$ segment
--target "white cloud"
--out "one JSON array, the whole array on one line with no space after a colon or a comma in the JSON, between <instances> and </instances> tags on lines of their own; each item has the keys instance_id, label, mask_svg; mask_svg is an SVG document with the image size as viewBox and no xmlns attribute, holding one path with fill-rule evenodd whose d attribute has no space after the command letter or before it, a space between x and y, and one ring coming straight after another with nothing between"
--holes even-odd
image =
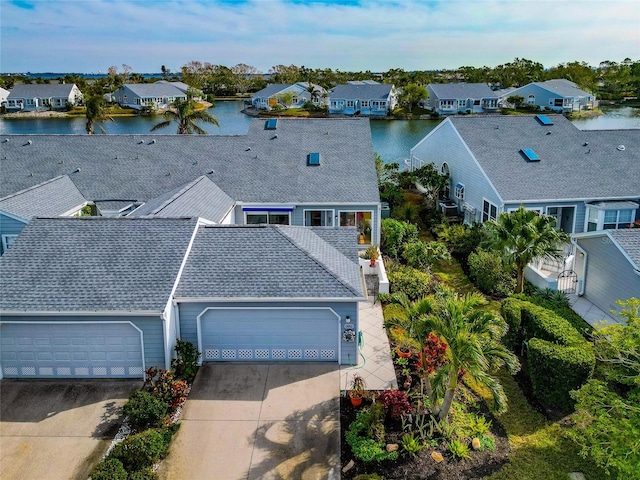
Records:
<instances>
[{"instance_id":1,"label":"white cloud","mask_svg":"<svg viewBox=\"0 0 640 480\"><path fill-rule=\"evenodd\" d=\"M333 5L329 2L291 3L285 0L249 0L243 3L207 1L119 1L97 0L34 2L32 9L22 8L9 1L2 0L0 68L4 71L103 71L110 65L130 64L137 72L158 71L163 64L174 70L194 59L230 66L243 61L265 71L275 64L291 64L347 70L363 70L455 68L462 65L493 66L521 57L540 62L547 67L563 62L577 60L596 65L603 60L619 61L627 57L635 58L640 50L640 1L516 1L363 1L359 4Z\"/></svg>"}]
</instances>

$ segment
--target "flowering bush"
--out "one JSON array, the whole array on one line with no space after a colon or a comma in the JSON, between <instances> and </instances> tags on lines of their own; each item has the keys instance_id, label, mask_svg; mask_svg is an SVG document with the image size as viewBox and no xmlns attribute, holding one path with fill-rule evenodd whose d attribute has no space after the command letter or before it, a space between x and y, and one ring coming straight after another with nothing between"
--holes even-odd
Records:
<instances>
[{"instance_id":1,"label":"flowering bush","mask_svg":"<svg viewBox=\"0 0 640 480\"><path fill-rule=\"evenodd\" d=\"M439 368L446 364L447 360L445 356L448 347L447 343L432 332L430 332L425 342L421 357L421 361L420 368L424 369L427 373L431 375Z\"/></svg>"},{"instance_id":2,"label":"flowering bush","mask_svg":"<svg viewBox=\"0 0 640 480\"><path fill-rule=\"evenodd\" d=\"M405 414L409 413L411 410L411 406L405 393L399 390L386 390L379 395L378 399L385 409L393 419L400 419Z\"/></svg>"},{"instance_id":3,"label":"flowering bush","mask_svg":"<svg viewBox=\"0 0 640 480\"><path fill-rule=\"evenodd\" d=\"M153 396L161 400L167 404L169 408L169 413L172 414L183 404L187 397L189 391L189 387L186 381L182 380L175 380L172 372L168 370L158 370L154 368L150 368L146 372L149 385L149 390Z\"/></svg>"}]
</instances>

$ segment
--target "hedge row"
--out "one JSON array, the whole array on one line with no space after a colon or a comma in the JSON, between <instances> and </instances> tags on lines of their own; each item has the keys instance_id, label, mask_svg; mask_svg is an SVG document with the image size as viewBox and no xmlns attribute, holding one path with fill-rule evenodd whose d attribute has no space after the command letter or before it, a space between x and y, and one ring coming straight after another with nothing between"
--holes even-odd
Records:
<instances>
[{"instance_id":1,"label":"hedge row","mask_svg":"<svg viewBox=\"0 0 640 480\"><path fill-rule=\"evenodd\" d=\"M573 409L574 403L569 394L570 391L580 388L592 375L595 363L595 357L592 346L568 321L549 310L525 301L509 297L502 302L501 312L509 327L505 340L510 347L517 349L521 342L526 341L528 345L527 365L534 395L546 407L567 411Z\"/></svg>"}]
</instances>

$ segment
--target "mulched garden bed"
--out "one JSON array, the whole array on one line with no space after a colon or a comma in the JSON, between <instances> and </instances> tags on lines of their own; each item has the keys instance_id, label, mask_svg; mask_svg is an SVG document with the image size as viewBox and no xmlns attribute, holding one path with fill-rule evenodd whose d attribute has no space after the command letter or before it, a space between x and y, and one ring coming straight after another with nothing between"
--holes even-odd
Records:
<instances>
[{"instance_id":1,"label":"mulched garden bed","mask_svg":"<svg viewBox=\"0 0 640 480\"><path fill-rule=\"evenodd\" d=\"M342 474L342 479L351 479L358 475L368 473L376 473L385 479L422 480L430 479L453 480L480 479L490 475L500 469L508 460L510 449L506 433L500 424L486 412L486 406L482 405L486 415L492 422L491 432L495 438L495 450L474 451L470 449L471 458L466 460L455 460L441 444L435 449L444 456L444 461L438 464L430 457L435 448L428 447L424 448L414 457L401 454L397 461L389 461L364 463L355 459L347 442L345 436L348 427L355 418L360 409L370 405L370 401L365 401L362 406L354 408L348 398L340 397L342 468L353 458L355 465L347 472ZM386 423L387 429L387 441L401 443L402 433L398 422L396 431L390 428L393 424Z\"/></svg>"}]
</instances>

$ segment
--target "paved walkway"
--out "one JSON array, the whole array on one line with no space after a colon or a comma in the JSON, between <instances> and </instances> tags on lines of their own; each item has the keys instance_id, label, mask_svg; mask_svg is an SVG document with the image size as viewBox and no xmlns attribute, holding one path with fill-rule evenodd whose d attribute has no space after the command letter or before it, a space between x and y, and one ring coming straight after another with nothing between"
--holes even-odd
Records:
<instances>
[{"instance_id":1,"label":"paved walkway","mask_svg":"<svg viewBox=\"0 0 640 480\"><path fill-rule=\"evenodd\" d=\"M584 297L579 296L575 294L569 294L569 299L572 309L584 319L588 323L591 325L602 324L604 320L604 324L613 324L622 323L622 320L617 320L612 316L604 312Z\"/></svg>"},{"instance_id":2,"label":"paved walkway","mask_svg":"<svg viewBox=\"0 0 640 480\"><path fill-rule=\"evenodd\" d=\"M379 303L375 303L372 295L368 300L359 303L359 323L363 336L364 344L361 348L358 364L353 366L344 365L340 366L340 390L346 390L352 377L356 373L363 377L369 390L382 390L392 388L397 388L397 381L390 352L389 341L383 323L382 309Z\"/></svg>"}]
</instances>

